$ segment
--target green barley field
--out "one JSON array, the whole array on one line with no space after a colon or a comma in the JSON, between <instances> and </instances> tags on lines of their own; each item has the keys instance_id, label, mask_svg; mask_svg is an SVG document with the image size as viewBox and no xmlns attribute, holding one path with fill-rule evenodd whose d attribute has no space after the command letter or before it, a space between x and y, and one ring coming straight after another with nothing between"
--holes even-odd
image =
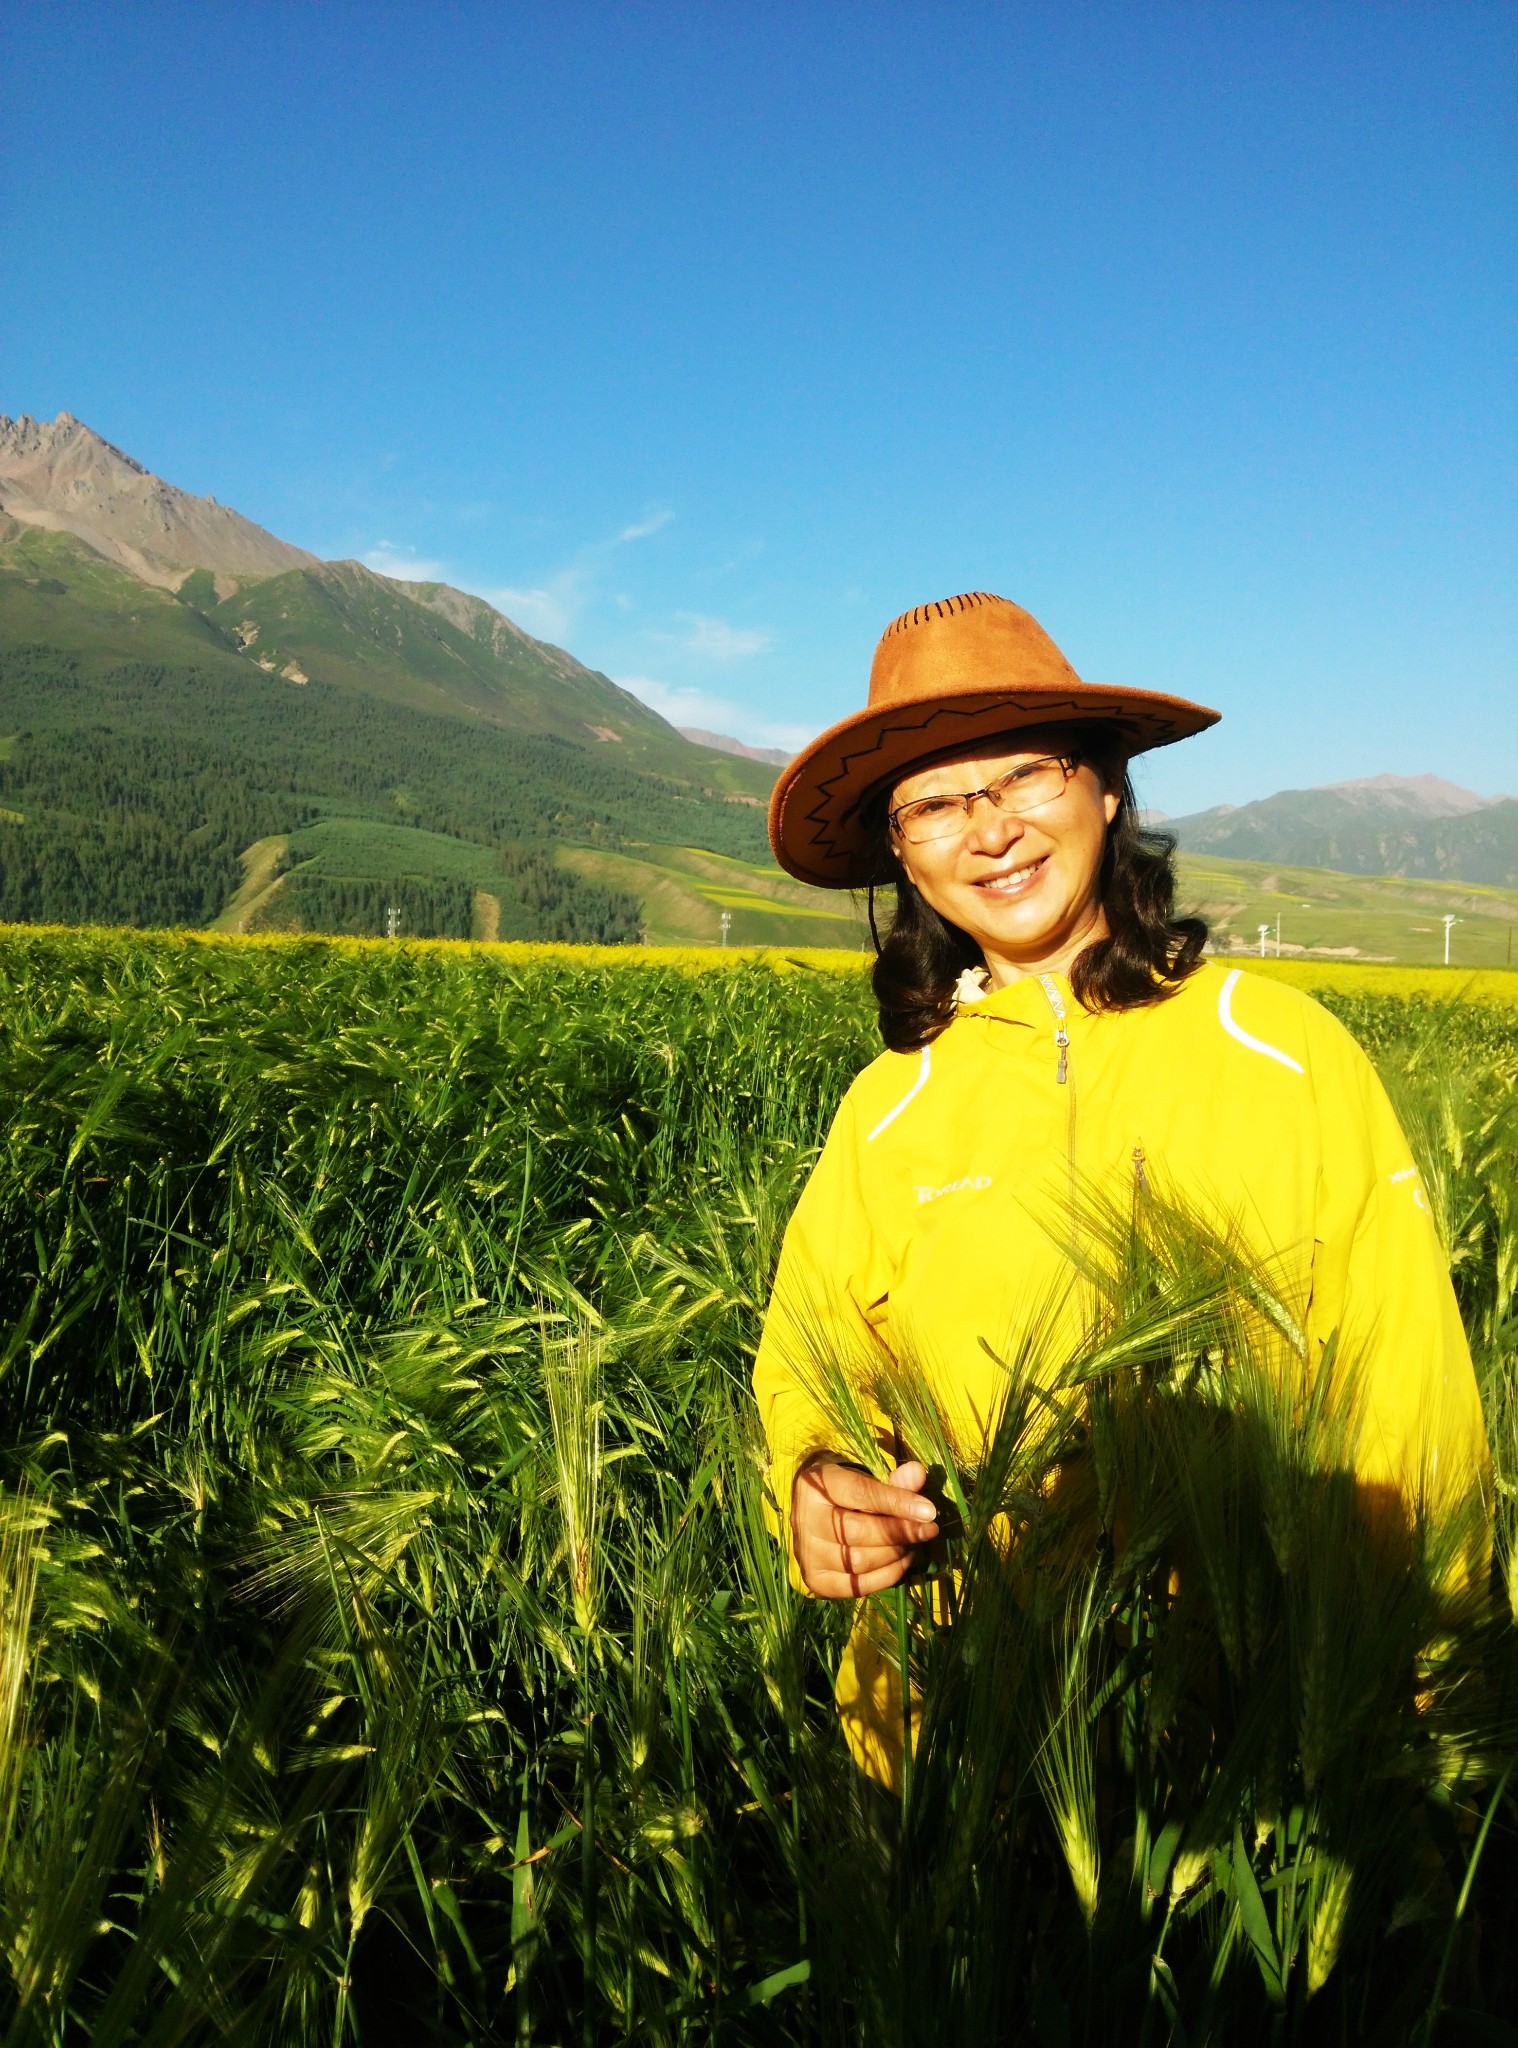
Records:
<instances>
[{"instance_id":1,"label":"green barley field","mask_svg":"<svg viewBox=\"0 0 1518 2048\"><path fill-rule=\"evenodd\" d=\"M829 1686L848 1616L793 1594L768 1531L747 1375L783 1225L840 1094L876 1045L864 976L791 958L677 961L507 948L199 939L11 929L0 935L0 1841L0 2037L19 2045L802 2043L853 2048L1518 2041L1518 1667L1512 1630L1518 1256L1518 1015L1501 976L1392 987L1339 968L1323 997L1378 1060L1421 1158L1483 1383L1498 1473L1494 1528L1365 1532L1324 1412L1281 1428L1290 1324L1228 1246L1173 1212L1093 1219L1093 1333L1033 1394L1038 1331L1009 1363L1007 1415L974 1466L935 1445L958 1528L942 1593L889 1596L882 1615L924 1701L904 1807L860 1795L835 1730ZM922 1442L936 1427L907 1383L879 1389Z\"/></svg>"}]
</instances>

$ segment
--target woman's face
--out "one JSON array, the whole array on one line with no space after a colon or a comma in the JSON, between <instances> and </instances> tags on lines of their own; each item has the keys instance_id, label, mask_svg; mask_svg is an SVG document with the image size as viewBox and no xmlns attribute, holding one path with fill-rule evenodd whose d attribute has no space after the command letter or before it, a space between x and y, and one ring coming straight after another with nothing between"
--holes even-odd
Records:
<instances>
[{"instance_id":1,"label":"woman's face","mask_svg":"<svg viewBox=\"0 0 1518 2048\"><path fill-rule=\"evenodd\" d=\"M1055 795L1035 808L1015 814L981 797L949 836L911 844L893 824L890 844L897 860L928 903L980 946L995 981L1002 983L1019 973L1063 971L1083 947L1106 932L1098 885L1106 832L1118 809L1119 791L1106 787L1096 769L1082 763L1057 784ZM1073 743L1072 734L1055 729L992 740L904 776L889 797L893 815L904 805L924 798L983 789L1011 772L1047 758Z\"/></svg>"}]
</instances>

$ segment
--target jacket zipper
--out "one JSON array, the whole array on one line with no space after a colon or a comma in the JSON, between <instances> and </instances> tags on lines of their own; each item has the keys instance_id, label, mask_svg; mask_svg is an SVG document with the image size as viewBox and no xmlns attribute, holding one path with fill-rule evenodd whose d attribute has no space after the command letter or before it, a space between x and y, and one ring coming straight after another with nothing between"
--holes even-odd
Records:
<instances>
[{"instance_id":1,"label":"jacket zipper","mask_svg":"<svg viewBox=\"0 0 1518 2048\"><path fill-rule=\"evenodd\" d=\"M1066 1140L1068 1196L1071 1207L1071 1221L1075 1223L1078 1206L1078 1184L1076 1142L1076 1089L1070 1082L1068 1011L1058 984L1050 976L1040 975L1039 980L1050 1006L1055 1025L1054 1042L1057 1053L1056 1084L1069 1089L1066 1099Z\"/></svg>"},{"instance_id":2,"label":"jacket zipper","mask_svg":"<svg viewBox=\"0 0 1518 2048\"><path fill-rule=\"evenodd\" d=\"M1057 985L1051 977L1042 975L1038 978L1053 1012L1055 1021L1054 1041L1057 1051L1057 1063L1056 1080L1059 1085L1066 1084L1068 1077L1069 1036L1066 1028L1067 1020L1066 1007Z\"/></svg>"}]
</instances>

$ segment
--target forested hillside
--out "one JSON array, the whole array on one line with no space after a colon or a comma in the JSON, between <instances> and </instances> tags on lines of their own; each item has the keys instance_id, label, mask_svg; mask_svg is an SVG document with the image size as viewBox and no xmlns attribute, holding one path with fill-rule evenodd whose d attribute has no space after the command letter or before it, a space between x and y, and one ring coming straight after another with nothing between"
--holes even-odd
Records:
<instances>
[{"instance_id":1,"label":"forested hillside","mask_svg":"<svg viewBox=\"0 0 1518 2048\"><path fill-rule=\"evenodd\" d=\"M489 849L502 936L624 939L637 936L637 907L630 899L552 863L556 843L615 846L625 840L676 839L742 858L763 854L761 811L625 765L608 748L428 715L340 685L274 679L249 664L92 666L88 659L36 646L0 650L0 734L8 735L0 776L0 919L145 925L210 922L241 881L240 854L255 841L334 815L369 818ZM306 873L288 908L325 927L383 930L384 905L407 878L403 871L364 878L390 888L325 906L320 874ZM455 890L445 925L460 921Z\"/></svg>"},{"instance_id":2,"label":"forested hillside","mask_svg":"<svg viewBox=\"0 0 1518 2048\"><path fill-rule=\"evenodd\" d=\"M203 665L248 676L323 682L465 723L557 737L616 754L623 763L712 791L764 797L774 772L757 761L692 744L648 706L562 649L535 640L487 604L441 584L403 584L352 562L322 563L253 581L195 569L172 590L145 583L71 534L22 526L0 513L0 647L46 647L77 656L91 667L128 662Z\"/></svg>"},{"instance_id":3,"label":"forested hillside","mask_svg":"<svg viewBox=\"0 0 1518 2048\"><path fill-rule=\"evenodd\" d=\"M321 562L211 500L178 491L65 413L52 423L0 420L0 919L382 933L394 914L405 934L632 942L646 927L644 899L593 867L598 855L658 844L765 862L762 805L774 776L766 764L693 744L637 698L563 649L536 640L483 600L439 583L401 583L355 562Z\"/></svg>"}]
</instances>

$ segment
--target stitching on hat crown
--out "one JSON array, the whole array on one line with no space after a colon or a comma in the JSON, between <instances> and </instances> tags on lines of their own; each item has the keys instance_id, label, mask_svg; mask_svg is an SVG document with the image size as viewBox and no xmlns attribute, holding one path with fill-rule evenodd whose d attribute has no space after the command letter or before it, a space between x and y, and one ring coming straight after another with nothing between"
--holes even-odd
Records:
<instances>
[{"instance_id":1,"label":"stitching on hat crown","mask_svg":"<svg viewBox=\"0 0 1518 2048\"><path fill-rule=\"evenodd\" d=\"M975 591L917 606L891 622L882 637L889 637L926 623L932 618L942 618L950 614L987 605L1008 605L1009 601L992 593Z\"/></svg>"}]
</instances>

